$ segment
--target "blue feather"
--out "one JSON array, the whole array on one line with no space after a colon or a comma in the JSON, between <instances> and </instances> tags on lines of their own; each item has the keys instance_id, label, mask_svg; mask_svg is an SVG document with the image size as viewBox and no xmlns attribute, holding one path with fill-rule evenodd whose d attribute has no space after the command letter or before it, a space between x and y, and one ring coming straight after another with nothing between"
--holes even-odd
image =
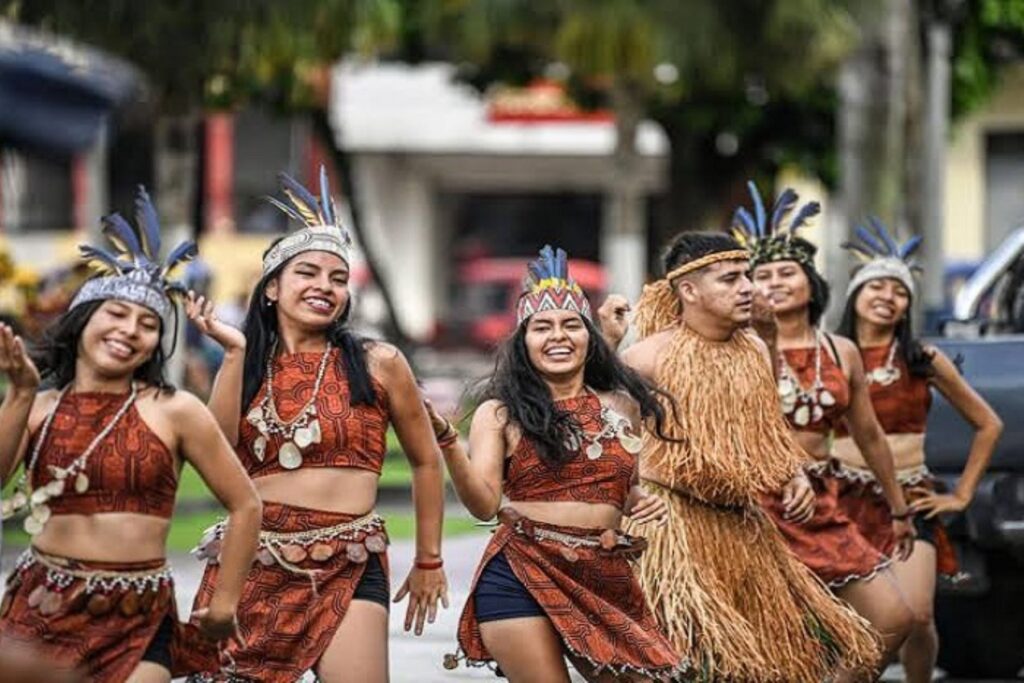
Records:
<instances>
[{"instance_id":1,"label":"blue feather","mask_svg":"<svg viewBox=\"0 0 1024 683\"><path fill-rule=\"evenodd\" d=\"M148 194L143 186L139 184L135 201L136 219L144 255L151 261L158 261L161 249L160 224L156 211Z\"/></svg>"},{"instance_id":2,"label":"blue feather","mask_svg":"<svg viewBox=\"0 0 1024 683\"><path fill-rule=\"evenodd\" d=\"M819 214L821 209L820 203L816 201L812 201L801 207L791 222L788 229L791 233L795 231L806 224L807 220Z\"/></svg>"},{"instance_id":3,"label":"blue feather","mask_svg":"<svg viewBox=\"0 0 1024 683\"><path fill-rule=\"evenodd\" d=\"M320 186L322 210L326 225L335 225L335 218L332 209L333 202L328 179L325 167L321 164L320 169Z\"/></svg>"},{"instance_id":4,"label":"blue feather","mask_svg":"<svg viewBox=\"0 0 1024 683\"><path fill-rule=\"evenodd\" d=\"M133 260L141 258L145 259L141 246L134 230L120 214L115 213L102 217L103 231L119 250L126 252L125 256Z\"/></svg>"},{"instance_id":5,"label":"blue feather","mask_svg":"<svg viewBox=\"0 0 1024 683\"><path fill-rule=\"evenodd\" d=\"M559 247L556 252L556 270L554 274L556 278L564 279L568 279L568 260L567 253Z\"/></svg>"},{"instance_id":6,"label":"blue feather","mask_svg":"<svg viewBox=\"0 0 1024 683\"><path fill-rule=\"evenodd\" d=\"M317 214L321 214L319 203L314 195L311 193L302 185L286 173L282 172L278 174L278 178L282 185L294 194L300 201L306 205L305 208L312 213Z\"/></svg>"},{"instance_id":7,"label":"blue feather","mask_svg":"<svg viewBox=\"0 0 1024 683\"><path fill-rule=\"evenodd\" d=\"M758 230L758 236L761 237L767 234L766 213L763 201L757 188L753 181L748 181L747 184L749 191L753 199L756 219L756 223Z\"/></svg>"},{"instance_id":8,"label":"blue feather","mask_svg":"<svg viewBox=\"0 0 1024 683\"><path fill-rule=\"evenodd\" d=\"M749 236L757 236L757 229L753 218L749 211L744 207L738 207L734 214L733 221L734 225Z\"/></svg>"},{"instance_id":9,"label":"blue feather","mask_svg":"<svg viewBox=\"0 0 1024 683\"><path fill-rule=\"evenodd\" d=\"M780 232L781 221L797 202L798 196L791 188L786 188L777 199L775 205L772 215L771 221L772 231L776 233Z\"/></svg>"},{"instance_id":10,"label":"blue feather","mask_svg":"<svg viewBox=\"0 0 1024 683\"><path fill-rule=\"evenodd\" d=\"M181 263L189 261L195 258L198 253L198 248L194 241L189 240L180 244L171 251L167 258L164 268L164 273L166 273Z\"/></svg>"},{"instance_id":11,"label":"blue feather","mask_svg":"<svg viewBox=\"0 0 1024 683\"><path fill-rule=\"evenodd\" d=\"M271 196L265 196L265 199L280 210L285 213L294 220L302 222L302 218L293 208Z\"/></svg>"},{"instance_id":12,"label":"blue feather","mask_svg":"<svg viewBox=\"0 0 1024 683\"><path fill-rule=\"evenodd\" d=\"M870 260L876 256L872 251L852 242L844 242L841 246L845 249Z\"/></svg>"},{"instance_id":13,"label":"blue feather","mask_svg":"<svg viewBox=\"0 0 1024 683\"><path fill-rule=\"evenodd\" d=\"M82 257L91 265L96 264L100 264L119 274L133 269L133 264L128 264L120 261L116 255L101 247L95 247L88 245L79 245L79 251Z\"/></svg>"},{"instance_id":14,"label":"blue feather","mask_svg":"<svg viewBox=\"0 0 1024 683\"><path fill-rule=\"evenodd\" d=\"M923 236L917 235L910 238L900 249L898 254L901 259L905 260L916 252L923 240Z\"/></svg>"},{"instance_id":15,"label":"blue feather","mask_svg":"<svg viewBox=\"0 0 1024 683\"><path fill-rule=\"evenodd\" d=\"M880 219L875 216L869 216L868 220L875 232L885 244L887 248L887 254L891 256L897 255L899 251L899 246L895 239L890 234Z\"/></svg>"},{"instance_id":16,"label":"blue feather","mask_svg":"<svg viewBox=\"0 0 1024 683\"><path fill-rule=\"evenodd\" d=\"M859 226L855 229L855 233L859 239L877 255L885 255L887 252L886 248L865 228L863 226Z\"/></svg>"}]
</instances>

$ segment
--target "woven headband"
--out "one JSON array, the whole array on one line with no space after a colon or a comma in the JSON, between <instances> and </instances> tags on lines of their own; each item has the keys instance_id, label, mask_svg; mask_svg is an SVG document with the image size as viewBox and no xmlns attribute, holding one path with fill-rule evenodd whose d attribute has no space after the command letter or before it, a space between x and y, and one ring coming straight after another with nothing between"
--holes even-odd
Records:
<instances>
[{"instance_id":1,"label":"woven headband","mask_svg":"<svg viewBox=\"0 0 1024 683\"><path fill-rule=\"evenodd\" d=\"M693 261L684 264L669 272L665 277L666 280L672 280L710 265L721 261L738 260L746 261L750 259L750 252L745 249L735 249L726 251L708 254Z\"/></svg>"}]
</instances>

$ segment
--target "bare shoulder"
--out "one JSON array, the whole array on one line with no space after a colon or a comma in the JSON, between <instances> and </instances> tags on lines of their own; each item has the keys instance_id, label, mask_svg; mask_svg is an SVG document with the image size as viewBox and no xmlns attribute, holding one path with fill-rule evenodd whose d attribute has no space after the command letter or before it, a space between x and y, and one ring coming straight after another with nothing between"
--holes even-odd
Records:
<instances>
[{"instance_id":1,"label":"bare shoulder","mask_svg":"<svg viewBox=\"0 0 1024 683\"><path fill-rule=\"evenodd\" d=\"M409 370L410 366L403 352L392 344L386 342L375 341L366 343L365 347L368 366L371 373L379 379L383 380L396 374Z\"/></svg>"},{"instance_id":2,"label":"bare shoulder","mask_svg":"<svg viewBox=\"0 0 1024 683\"><path fill-rule=\"evenodd\" d=\"M175 420L191 420L206 417L207 409L203 402L196 396L189 391L178 389L174 391L161 390L155 387L147 387L140 392L138 400L156 406L159 410ZM186 421L177 424L188 424Z\"/></svg>"},{"instance_id":3,"label":"bare shoulder","mask_svg":"<svg viewBox=\"0 0 1024 683\"><path fill-rule=\"evenodd\" d=\"M474 412L472 423L474 427L478 425L483 428L504 429L508 424L508 412L504 403L497 399L489 399L480 404Z\"/></svg>"},{"instance_id":4,"label":"bare shoulder","mask_svg":"<svg viewBox=\"0 0 1024 683\"><path fill-rule=\"evenodd\" d=\"M659 358L662 352L675 332L672 328L654 334L642 340L631 346L622 353L622 359L625 363L647 379L652 380L656 379L656 371Z\"/></svg>"},{"instance_id":5,"label":"bare shoulder","mask_svg":"<svg viewBox=\"0 0 1024 683\"><path fill-rule=\"evenodd\" d=\"M861 365L860 351L854 342L848 338L834 333L827 333L835 347L835 349L844 365L848 367Z\"/></svg>"}]
</instances>

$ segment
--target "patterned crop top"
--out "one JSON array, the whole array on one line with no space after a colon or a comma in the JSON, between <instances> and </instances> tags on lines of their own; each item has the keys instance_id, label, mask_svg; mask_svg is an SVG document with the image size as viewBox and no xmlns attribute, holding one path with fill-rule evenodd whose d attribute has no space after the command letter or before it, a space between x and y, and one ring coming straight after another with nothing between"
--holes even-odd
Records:
<instances>
[{"instance_id":1,"label":"patterned crop top","mask_svg":"<svg viewBox=\"0 0 1024 683\"><path fill-rule=\"evenodd\" d=\"M929 378L915 376L911 374L903 358L896 354L893 365L900 373L900 378L888 385L870 381L871 373L887 365L890 349L889 345L868 347L861 350L865 374L869 379L868 386L873 407L884 433L889 434L924 434L932 400ZM847 436L846 429L839 429L836 436Z\"/></svg>"},{"instance_id":2,"label":"patterned crop top","mask_svg":"<svg viewBox=\"0 0 1024 683\"><path fill-rule=\"evenodd\" d=\"M616 436L599 440L604 450L598 458L590 459L584 451L590 440L584 439L584 445L573 458L556 469L542 461L530 439L523 436L506 463L504 493L511 502L575 502L610 504L620 509L624 508L633 480L638 457L627 452ZM559 409L574 413L585 433L597 433L603 429L602 404L596 394L585 395L555 402Z\"/></svg>"},{"instance_id":3,"label":"patterned crop top","mask_svg":"<svg viewBox=\"0 0 1024 683\"><path fill-rule=\"evenodd\" d=\"M84 472L89 479L89 489L80 494L69 484L61 495L49 499L48 504L53 514L137 513L166 518L172 517L178 482L175 458L161 439L151 430L132 405L113 429L97 446L90 456ZM68 392L61 401L40 451L39 460L29 476L33 490L44 486L55 479L49 467L66 468L87 449L89 445L115 415L128 397L128 393ZM40 433L35 432L30 439L28 453L32 452Z\"/></svg>"},{"instance_id":4,"label":"patterned crop top","mask_svg":"<svg viewBox=\"0 0 1024 683\"><path fill-rule=\"evenodd\" d=\"M824 342L821 346L821 380L824 387L834 398L833 404L829 406L821 405L822 415L818 420L811 418L807 424L800 426L795 423L795 413L786 414L786 418L792 429L799 432L808 432L826 434L837 428L850 405L850 391L849 382ZM810 389L815 379L815 365L816 349L812 347L781 350L785 360L796 376L801 386L806 390Z\"/></svg>"},{"instance_id":5,"label":"patterned crop top","mask_svg":"<svg viewBox=\"0 0 1024 683\"><path fill-rule=\"evenodd\" d=\"M301 468L360 468L380 474L386 451L386 435L390 419L386 389L379 381L373 381L377 397L375 405L351 405L348 379L340 367L339 350L333 349L327 363L316 406L321 435L320 443L312 443L301 450L302 461ZM322 354L318 351L279 355L273 362L273 397L279 417L286 422L297 416L311 398ZM278 453L287 440L273 433L267 438L262 458L258 457L256 445L261 434L248 418L249 413L259 406L266 392L265 381L248 409L241 417L237 452L242 463L252 478L291 471L280 463Z\"/></svg>"}]
</instances>

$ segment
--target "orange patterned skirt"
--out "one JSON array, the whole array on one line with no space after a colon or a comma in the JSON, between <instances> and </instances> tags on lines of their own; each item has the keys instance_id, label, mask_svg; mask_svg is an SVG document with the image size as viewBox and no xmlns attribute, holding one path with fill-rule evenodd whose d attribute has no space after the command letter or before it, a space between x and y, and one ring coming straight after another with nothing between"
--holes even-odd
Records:
<instances>
[{"instance_id":1,"label":"orange patterned skirt","mask_svg":"<svg viewBox=\"0 0 1024 683\"><path fill-rule=\"evenodd\" d=\"M630 560L639 556L645 546L643 540L610 530L601 531L539 523L521 516L509 507L499 514L500 524L486 549L473 584L474 592L481 572L496 554L503 553L516 577L539 604L560 636L568 653L592 663L596 671L637 672L656 680L672 680L684 673L679 656L660 630L635 576ZM445 668L454 668L463 657L470 666L489 665L494 661L483 643L471 593L460 620L457 636L462 654L445 657Z\"/></svg>"},{"instance_id":2,"label":"orange patterned skirt","mask_svg":"<svg viewBox=\"0 0 1024 683\"><path fill-rule=\"evenodd\" d=\"M388 543L383 520L375 514L361 516L317 510L265 501L258 553L245 583L237 611L244 647L233 640L219 649L211 645L194 647L188 661L175 661L175 676L190 674L189 681L259 681L265 683L293 683L316 665L341 623L366 568L371 553L377 555L386 574L387 570L386 547ZM195 554L209 561L193 609L207 607L213 595L220 566L216 563L225 526L223 522L207 532Z\"/></svg>"},{"instance_id":3,"label":"orange patterned skirt","mask_svg":"<svg viewBox=\"0 0 1024 683\"><path fill-rule=\"evenodd\" d=\"M895 550L896 543L892 530L892 520L889 506L876 483L858 478L847 478L840 474L838 496L839 504L844 513L856 523L863 536L885 555L891 556ZM913 519L918 541L926 541L935 547L937 555L937 570L940 575L954 579L960 577L960 569L956 551L941 520L937 517L928 520L919 515ZM902 482L904 495L908 503L921 496L920 490L934 492L937 488L934 480L930 475L911 482Z\"/></svg>"},{"instance_id":4,"label":"orange patterned skirt","mask_svg":"<svg viewBox=\"0 0 1024 683\"><path fill-rule=\"evenodd\" d=\"M76 670L98 683L116 683L126 681L138 665L164 620L172 619L175 631L180 631L170 570L163 560L127 563L84 561L54 556L30 548L22 554L7 581L7 590L0 608L0 640L21 641L31 646L34 652L51 662L55 669Z\"/></svg>"},{"instance_id":5,"label":"orange patterned skirt","mask_svg":"<svg viewBox=\"0 0 1024 683\"><path fill-rule=\"evenodd\" d=\"M834 474L833 465L816 463L807 471L816 495L815 508L812 518L802 525L783 519L783 507L780 495L764 496L762 503L783 535L788 545L797 557L831 588L839 588L852 581L871 578L890 563L889 557L881 552L865 537L858 526L847 514L839 504L840 483Z\"/></svg>"}]
</instances>

